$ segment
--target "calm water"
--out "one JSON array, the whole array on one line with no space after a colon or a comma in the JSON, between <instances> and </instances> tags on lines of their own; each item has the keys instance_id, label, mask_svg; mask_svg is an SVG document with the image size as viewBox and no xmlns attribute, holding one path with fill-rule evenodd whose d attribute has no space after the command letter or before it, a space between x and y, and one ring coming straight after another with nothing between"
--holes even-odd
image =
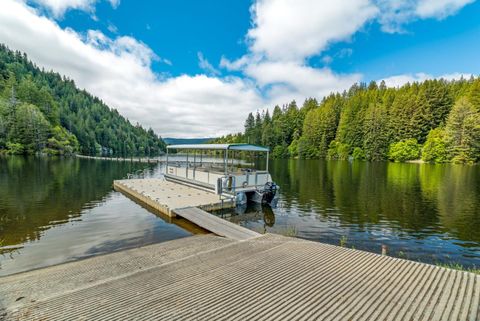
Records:
<instances>
[{"instance_id":1,"label":"calm water","mask_svg":"<svg viewBox=\"0 0 480 321\"><path fill-rule=\"evenodd\" d=\"M250 206L246 209L219 213L228 219L258 231L294 234L299 237L339 245L341 238L347 246L379 253L382 244L386 244L390 255L426 262L455 262L470 266L480 266L480 166L408 164L329 161L277 160L271 162L270 170L274 179L281 187L277 208ZM0 238L3 242L0 258L0 276L90 256L187 236L192 234L175 224L169 223L120 194L112 190L112 181L144 168L148 176L156 177L161 175L161 168L155 165L123 163L77 159L46 159L10 157L0 159Z\"/></svg>"},{"instance_id":2,"label":"calm water","mask_svg":"<svg viewBox=\"0 0 480 321\"><path fill-rule=\"evenodd\" d=\"M0 275L4 275L81 258L192 235L175 224L170 224L161 219L112 189L112 180L126 177L127 173L133 173L149 166L142 164L113 162L77 159L49 159L10 157L0 159L0 239L3 243L0 258Z\"/></svg>"},{"instance_id":3,"label":"calm water","mask_svg":"<svg viewBox=\"0 0 480 321\"><path fill-rule=\"evenodd\" d=\"M255 230L297 235L302 238L339 245L341 239L349 247L380 253L382 244L387 245L389 255L430 263L443 262L454 262L469 266L480 266L480 166L413 164L406 164L382 162L373 163L363 162L304 160L277 160L271 162L271 174L280 187L280 198L277 208L250 206L243 215L228 210L224 217Z\"/></svg>"}]
</instances>

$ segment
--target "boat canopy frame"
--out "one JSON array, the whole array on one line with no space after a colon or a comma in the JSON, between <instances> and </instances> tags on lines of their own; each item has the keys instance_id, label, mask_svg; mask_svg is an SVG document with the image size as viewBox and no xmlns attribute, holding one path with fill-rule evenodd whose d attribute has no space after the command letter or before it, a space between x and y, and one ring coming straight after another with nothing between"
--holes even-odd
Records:
<instances>
[{"instance_id":1,"label":"boat canopy frame","mask_svg":"<svg viewBox=\"0 0 480 321\"><path fill-rule=\"evenodd\" d=\"M170 149L187 149L208 150L229 150L242 151L265 152L269 152L270 150L269 148L261 146L249 144L239 143L234 143L230 144L194 144L172 145L167 145L167 151Z\"/></svg>"},{"instance_id":2,"label":"boat canopy frame","mask_svg":"<svg viewBox=\"0 0 480 321\"><path fill-rule=\"evenodd\" d=\"M234 143L230 144L193 144L171 145L167 145L166 160L166 165L168 168L169 158L169 149L183 150L187 150L187 163L188 161L188 150L224 150L224 170L225 174L228 174L228 152L231 151L264 152L266 153L266 172L268 172L269 166L269 155L270 149L266 147L251 144L239 143ZM195 159L196 154L194 154L194 163Z\"/></svg>"}]
</instances>

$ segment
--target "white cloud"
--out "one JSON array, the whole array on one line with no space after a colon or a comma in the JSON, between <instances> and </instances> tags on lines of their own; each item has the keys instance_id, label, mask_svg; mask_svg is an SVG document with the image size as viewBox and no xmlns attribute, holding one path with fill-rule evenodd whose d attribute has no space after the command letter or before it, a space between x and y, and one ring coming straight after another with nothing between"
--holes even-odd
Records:
<instances>
[{"instance_id":1,"label":"white cloud","mask_svg":"<svg viewBox=\"0 0 480 321\"><path fill-rule=\"evenodd\" d=\"M267 94L270 100L277 104L289 102L291 99L302 100L308 97L321 97L336 91L342 91L361 79L361 74L338 75L328 68L315 68L305 65L300 65L295 62L263 62L256 64L251 64L246 67L244 73L255 79L259 86L268 86Z\"/></svg>"},{"instance_id":2,"label":"white cloud","mask_svg":"<svg viewBox=\"0 0 480 321\"><path fill-rule=\"evenodd\" d=\"M368 0L344 0L334 1L292 0L259 0L251 6L252 18L252 28L248 31L249 53L234 61L221 57L220 66L229 70L241 71L246 76L254 80L262 90L271 104L282 104L294 99L301 101L307 97L321 97L335 91L342 91L361 79L361 74L349 74L345 75L337 74L328 68L315 68L306 64L306 59L311 56L318 55L332 43L349 38L377 15L378 10L373 3ZM337 57L345 57L352 54L352 50L347 48L338 52ZM333 57L325 56L322 61L327 65L332 62Z\"/></svg>"},{"instance_id":3,"label":"white cloud","mask_svg":"<svg viewBox=\"0 0 480 321\"><path fill-rule=\"evenodd\" d=\"M381 13L378 17L379 22L382 26L382 30L389 33L404 32L404 25L415 20L432 18L440 20L455 14L465 6L476 1L474 0L394 0L375 0L377 5L379 8Z\"/></svg>"},{"instance_id":4,"label":"white cloud","mask_svg":"<svg viewBox=\"0 0 480 321\"><path fill-rule=\"evenodd\" d=\"M371 21L379 21L385 31L392 32L402 31L402 26L413 19L428 18L440 19L459 10L473 0L339 0L335 1L297 0L258 0L251 6L252 26L246 37L249 49L245 55L234 61L222 56L219 67L243 73L243 77L219 77L220 73L199 51L198 64L206 74L162 77L152 71L151 64L155 59L171 66L170 60L158 56L145 44L129 36L117 36L112 38L97 30L90 30L84 34L80 34L71 29L63 29L55 22L18 0L0 0L0 40L12 48L26 52L30 58L41 66L57 71L72 78L82 88L86 89L132 120L151 127L164 136L190 137L213 136L241 130L245 115L254 110L288 102L293 99L301 101L307 97L321 98L331 92L347 89L355 82L362 80L362 74L339 74L327 67L317 68L307 65L308 58L321 55L331 44L349 39ZM57 17L70 9L85 10L94 13L94 4L100 0L31 0L44 5ZM419 81L433 77L422 72L411 75L401 75L385 78L389 86L398 86L410 81ZM324 55L324 63L328 64L334 59L347 57L353 53L351 49L345 48L331 55L331 60ZM109 0L114 7L119 1ZM459 75L443 75L453 77Z\"/></svg>"},{"instance_id":5,"label":"white cloud","mask_svg":"<svg viewBox=\"0 0 480 321\"><path fill-rule=\"evenodd\" d=\"M112 23L108 23L107 28L110 32L115 34L118 33L118 28Z\"/></svg>"},{"instance_id":6,"label":"white cloud","mask_svg":"<svg viewBox=\"0 0 480 321\"><path fill-rule=\"evenodd\" d=\"M220 71L215 68L203 55L201 52L198 52L197 55L199 62L199 67L208 74L211 75L219 75L220 73Z\"/></svg>"},{"instance_id":7,"label":"white cloud","mask_svg":"<svg viewBox=\"0 0 480 321\"><path fill-rule=\"evenodd\" d=\"M233 62L222 56L220 66L230 70L242 71L245 75L255 80L258 85L265 90L268 98L275 102L283 98L285 103L289 97L321 97L333 91L342 91L363 78L361 74L352 74L340 75L328 68L315 68L307 65L306 61L310 57L322 54L331 44L349 39L369 22L376 20L381 24L384 31L391 32L400 32L404 24L414 19L423 18L440 18L454 13L473 0L350 0L328 1L302 0L258 0L251 6L252 18L252 26L246 35L250 52ZM421 81L432 76L419 73L414 75L399 75L385 79L393 86L413 81ZM324 55L321 62L328 66L334 59L340 59L351 56L354 51L350 48L343 48L332 56Z\"/></svg>"},{"instance_id":8,"label":"white cloud","mask_svg":"<svg viewBox=\"0 0 480 321\"><path fill-rule=\"evenodd\" d=\"M368 0L348 0L326 1L298 0L258 0L252 7L251 11L253 16L253 27L248 32L247 36L251 44L251 51L257 54L264 54L269 60L290 60L302 61L306 57L318 54L324 50L333 42L347 39L356 32L369 20L376 16L378 9Z\"/></svg>"},{"instance_id":9,"label":"white cloud","mask_svg":"<svg viewBox=\"0 0 480 321\"><path fill-rule=\"evenodd\" d=\"M434 78L433 77L427 74L423 73L417 73L415 74L404 74L392 76L385 78L379 80L379 82L383 80L388 87L399 87L405 84L410 83L423 81L430 78Z\"/></svg>"},{"instance_id":10,"label":"white cloud","mask_svg":"<svg viewBox=\"0 0 480 321\"><path fill-rule=\"evenodd\" d=\"M30 58L41 66L58 72L72 78L80 88L85 88L130 119L151 127L163 136L193 137L214 136L242 129L242 121L248 112L264 106L264 102L252 83L235 77L219 79L202 75L191 76L185 75L160 81L149 65L153 59L158 59L148 46L130 37L118 37L112 40L99 31L90 31L84 36L70 29L63 29L50 19L40 16L37 11L19 2L10 0L1 0L0 5L0 41L14 49L26 52Z\"/></svg>"},{"instance_id":11,"label":"white cloud","mask_svg":"<svg viewBox=\"0 0 480 321\"><path fill-rule=\"evenodd\" d=\"M416 7L416 13L419 17L424 18L434 17L440 19L447 17L456 13L462 8L468 4L472 3L476 0L419 0Z\"/></svg>"},{"instance_id":12,"label":"white cloud","mask_svg":"<svg viewBox=\"0 0 480 321\"><path fill-rule=\"evenodd\" d=\"M246 66L251 63L260 61L260 59L256 59L259 57L255 57L247 54L236 60L232 61L227 58L223 56L221 57L220 66L221 67L231 71L237 71L242 69Z\"/></svg>"},{"instance_id":13,"label":"white cloud","mask_svg":"<svg viewBox=\"0 0 480 321\"><path fill-rule=\"evenodd\" d=\"M92 13L95 11L93 6L100 0L30 0L46 8L53 16L57 18L61 18L65 13L67 11L72 9L76 10L80 10ZM120 4L120 0L106 0L111 4L114 9Z\"/></svg>"},{"instance_id":14,"label":"white cloud","mask_svg":"<svg viewBox=\"0 0 480 321\"><path fill-rule=\"evenodd\" d=\"M468 79L473 75L466 73L454 73L435 76L429 74L423 73L417 73L413 74L404 74L392 76L385 78L379 80L378 82L383 80L388 87L399 87L409 83L426 81L428 79L443 79L451 81L452 80L458 80L462 78Z\"/></svg>"}]
</instances>

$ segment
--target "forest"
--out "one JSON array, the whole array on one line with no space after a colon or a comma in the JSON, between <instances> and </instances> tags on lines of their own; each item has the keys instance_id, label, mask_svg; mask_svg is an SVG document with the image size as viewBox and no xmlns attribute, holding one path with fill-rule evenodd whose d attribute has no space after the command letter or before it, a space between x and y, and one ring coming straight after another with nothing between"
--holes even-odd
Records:
<instances>
[{"instance_id":1,"label":"forest","mask_svg":"<svg viewBox=\"0 0 480 321\"><path fill-rule=\"evenodd\" d=\"M4 45L0 45L0 153L17 154L71 155L78 153L86 155L119 156L155 156L165 150L165 143L151 128L147 130L138 124L133 125L116 110L109 107L98 98L93 96L84 90L78 89L73 81L54 72L42 70L29 60L26 54L10 50Z\"/></svg>"},{"instance_id":2,"label":"forest","mask_svg":"<svg viewBox=\"0 0 480 321\"><path fill-rule=\"evenodd\" d=\"M272 113L267 110L250 113L245 121L244 132L225 136L211 141L219 143L247 142L271 147L273 157L278 158L292 157L297 158L356 159L372 161L385 160L400 161L422 161L436 163L450 162L459 163L475 163L480 161L480 77L472 77L468 79L453 80L435 79L411 83L395 88L387 87L383 81L378 84L376 82L355 84L347 91L331 94L319 102L315 99L309 98L299 107L294 101L281 107L275 106Z\"/></svg>"}]
</instances>

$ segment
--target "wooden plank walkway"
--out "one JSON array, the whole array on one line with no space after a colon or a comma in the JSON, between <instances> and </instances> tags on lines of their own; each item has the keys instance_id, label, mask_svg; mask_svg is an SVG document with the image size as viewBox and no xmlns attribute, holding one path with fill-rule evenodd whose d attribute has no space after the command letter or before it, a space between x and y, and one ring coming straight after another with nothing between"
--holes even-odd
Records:
<instances>
[{"instance_id":1,"label":"wooden plank walkway","mask_svg":"<svg viewBox=\"0 0 480 321\"><path fill-rule=\"evenodd\" d=\"M226 237L235 240L243 240L260 236L261 234L225 220L195 207L189 207L187 208L174 210L175 214L184 218L206 230L207 230L220 236Z\"/></svg>"},{"instance_id":2,"label":"wooden plank walkway","mask_svg":"<svg viewBox=\"0 0 480 321\"><path fill-rule=\"evenodd\" d=\"M114 181L114 188L151 207L168 216L175 216L175 210L188 207L197 207L204 210L215 210L232 207L235 205L233 201L229 200L222 201L219 196L211 192L181 184L160 179L128 179L126 180L118 180Z\"/></svg>"},{"instance_id":3,"label":"wooden plank walkway","mask_svg":"<svg viewBox=\"0 0 480 321\"><path fill-rule=\"evenodd\" d=\"M210 235L196 236L131 250L124 251L6 277L0 278L0 299L4 309L0 314L6 320L473 320L480 320L480 276L472 274L336 246L268 234L243 241L234 241Z\"/></svg>"}]
</instances>

